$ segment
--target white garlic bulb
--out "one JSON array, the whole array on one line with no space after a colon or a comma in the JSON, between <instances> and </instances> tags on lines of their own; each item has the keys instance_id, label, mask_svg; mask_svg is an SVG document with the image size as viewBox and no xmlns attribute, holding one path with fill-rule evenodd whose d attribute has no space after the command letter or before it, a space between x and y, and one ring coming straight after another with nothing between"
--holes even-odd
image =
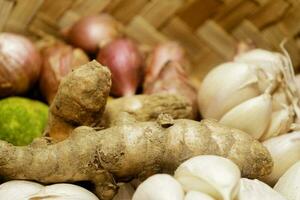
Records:
<instances>
[{"instance_id":1,"label":"white garlic bulb","mask_svg":"<svg viewBox=\"0 0 300 200\"><path fill-rule=\"evenodd\" d=\"M299 200L300 198L300 161L298 161L298 162L288 169L285 173L279 180L275 186L274 189L278 192L284 196L289 200Z\"/></svg>"},{"instance_id":2,"label":"white garlic bulb","mask_svg":"<svg viewBox=\"0 0 300 200\"><path fill-rule=\"evenodd\" d=\"M257 180L249 180L251 179L242 178L240 181L240 189L238 195L237 200L286 200L283 196L274 190L269 186L262 182Z\"/></svg>"},{"instance_id":3,"label":"white garlic bulb","mask_svg":"<svg viewBox=\"0 0 300 200\"><path fill-rule=\"evenodd\" d=\"M299 102L299 97L296 85L294 72L289 57L282 54L259 49L254 49L235 57L234 61L222 64L213 69L204 79L198 92L198 103L201 113L204 118L212 118L218 120L225 125L243 130L257 139L264 140L291 131L292 125L300 115Z\"/></svg>"},{"instance_id":4,"label":"white garlic bulb","mask_svg":"<svg viewBox=\"0 0 300 200\"><path fill-rule=\"evenodd\" d=\"M42 199L46 198L50 200L99 200L94 194L87 190L79 186L70 184L56 184L48 186L44 186L34 182L28 181L15 180L13 181L9 181L4 183L0 185L0 200L7 200L11 199L16 200Z\"/></svg>"},{"instance_id":5,"label":"white garlic bulb","mask_svg":"<svg viewBox=\"0 0 300 200\"><path fill-rule=\"evenodd\" d=\"M291 133L271 138L263 142L263 144L269 151L273 159L274 164L273 169L271 173L265 177L262 178L263 181L271 185L274 185L283 174L294 164L298 161L300 160L300 131L296 131Z\"/></svg>"},{"instance_id":6,"label":"white garlic bulb","mask_svg":"<svg viewBox=\"0 0 300 200\"><path fill-rule=\"evenodd\" d=\"M150 177L140 184L136 190L133 196L132 200L183 200L184 198L184 192L179 182L171 176L170 175L162 174L157 174Z\"/></svg>"},{"instance_id":7,"label":"white garlic bulb","mask_svg":"<svg viewBox=\"0 0 300 200\"><path fill-rule=\"evenodd\" d=\"M197 191L205 193L211 196L216 199L220 199L229 200L234 199L236 195L239 188L239 180L241 175L238 167L231 161L225 158L217 156L209 155L204 155L191 158L180 165L176 170L174 176L181 184L186 192L191 191Z\"/></svg>"}]
</instances>

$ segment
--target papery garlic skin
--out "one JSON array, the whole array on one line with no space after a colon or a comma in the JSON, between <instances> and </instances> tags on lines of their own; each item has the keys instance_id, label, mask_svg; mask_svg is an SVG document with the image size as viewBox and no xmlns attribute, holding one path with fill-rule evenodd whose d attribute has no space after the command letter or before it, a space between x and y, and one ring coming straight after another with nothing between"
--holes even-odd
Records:
<instances>
[{"instance_id":1,"label":"papery garlic skin","mask_svg":"<svg viewBox=\"0 0 300 200\"><path fill-rule=\"evenodd\" d=\"M220 123L232 127L242 130L254 137L255 139L259 139L263 134L268 127L271 120L272 109L271 98L270 94L264 94L246 101L240 104L229 111L220 119Z\"/></svg>"},{"instance_id":2,"label":"papery garlic skin","mask_svg":"<svg viewBox=\"0 0 300 200\"><path fill-rule=\"evenodd\" d=\"M138 188L136 190L133 196L132 200L183 200L184 196L184 192L179 182L171 176L170 175L162 174L157 174L150 177L140 184Z\"/></svg>"},{"instance_id":3,"label":"papery garlic skin","mask_svg":"<svg viewBox=\"0 0 300 200\"><path fill-rule=\"evenodd\" d=\"M300 131L296 131L291 133L290 133L269 139L263 142L263 144L269 151L273 159L274 165L273 169L270 175L267 176L262 178L263 181L271 185L274 185L278 180L289 168L290 167L298 161L300 160Z\"/></svg>"},{"instance_id":4,"label":"papery garlic skin","mask_svg":"<svg viewBox=\"0 0 300 200\"><path fill-rule=\"evenodd\" d=\"M281 194L289 200L299 200L300 198L300 161L299 161L291 167L285 172L283 176L281 176L279 180L276 184L274 188L274 190L275 190Z\"/></svg>"},{"instance_id":5,"label":"papery garlic skin","mask_svg":"<svg viewBox=\"0 0 300 200\"><path fill-rule=\"evenodd\" d=\"M220 65L213 69L205 78L202 83L198 92L198 103L201 113L204 118L210 118L219 119L228 111L237 105L251 98L258 96L260 92L257 85L257 78L255 74L249 65L241 63L237 63L229 62Z\"/></svg>"},{"instance_id":6,"label":"papery garlic skin","mask_svg":"<svg viewBox=\"0 0 300 200\"><path fill-rule=\"evenodd\" d=\"M283 196L271 188L271 187L264 183L258 180L251 180L246 178L242 178L240 181L240 189L238 195L237 200L286 200Z\"/></svg>"},{"instance_id":7,"label":"papery garlic skin","mask_svg":"<svg viewBox=\"0 0 300 200\"><path fill-rule=\"evenodd\" d=\"M55 184L47 186L46 186L36 194L29 196L29 199L39 198L42 199L50 196L54 197L50 200L99 200L93 193L79 186L71 184L59 183L60 184Z\"/></svg>"},{"instance_id":8,"label":"papery garlic skin","mask_svg":"<svg viewBox=\"0 0 300 200\"><path fill-rule=\"evenodd\" d=\"M256 49L237 55L234 59L235 62L251 64L250 65L261 67L267 70L274 75L280 73L280 69L278 66L282 65L282 59L284 59L283 55L278 53L273 53L275 52L268 51L261 49Z\"/></svg>"},{"instance_id":9,"label":"papery garlic skin","mask_svg":"<svg viewBox=\"0 0 300 200\"><path fill-rule=\"evenodd\" d=\"M286 108L276 111L272 113L272 118L268 128L264 135L261 138L261 140L265 140L269 138L277 136L283 134L287 133L289 131L294 119L294 112L293 112L291 107L286 107Z\"/></svg>"},{"instance_id":10,"label":"papery garlic skin","mask_svg":"<svg viewBox=\"0 0 300 200\"><path fill-rule=\"evenodd\" d=\"M38 192L43 189L44 186L34 182L18 180L12 180L14 181L9 181L4 183L0 185L0 200L11 200L9 199L17 200L21 200L28 199L29 196L34 194Z\"/></svg>"},{"instance_id":11,"label":"papery garlic skin","mask_svg":"<svg viewBox=\"0 0 300 200\"><path fill-rule=\"evenodd\" d=\"M9 181L4 183L0 185L0 200L30 200L36 199L59 200L99 200L94 194L87 190L79 186L70 184L65 184L63 183L46 186L30 181L15 180L13 181Z\"/></svg>"},{"instance_id":12,"label":"papery garlic skin","mask_svg":"<svg viewBox=\"0 0 300 200\"><path fill-rule=\"evenodd\" d=\"M185 196L184 200L215 200L215 199L208 195L197 191L189 191Z\"/></svg>"},{"instance_id":13,"label":"papery garlic skin","mask_svg":"<svg viewBox=\"0 0 300 200\"><path fill-rule=\"evenodd\" d=\"M241 174L239 168L233 162L228 159L222 157L210 155L204 155L191 158L180 165L176 170L174 176L181 184L186 192L189 191L199 191L207 194L217 199L221 199L228 200L234 199L238 191L239 187L239 181Z\"/></svg>"}]
</instances>

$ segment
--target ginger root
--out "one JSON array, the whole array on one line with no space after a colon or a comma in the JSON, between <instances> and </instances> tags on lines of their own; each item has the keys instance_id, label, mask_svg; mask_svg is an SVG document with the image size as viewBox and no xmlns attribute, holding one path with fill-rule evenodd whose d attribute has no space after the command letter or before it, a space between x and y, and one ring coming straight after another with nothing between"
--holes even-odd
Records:
<instances>
[{"instance_id":1,"label":"ginger root","mask_svg":"<svg viewBox=\"0 0 300 200\"><path fill-rule=\"evenodd\" d=\"M76 128L68 138L58 143L52 143L44 139L40 139L29 146L23 147L17 147L0 140L0 176L6 179L21 179L34 180L43 183L90 181L95 184L95 193L103 200L111 200L117 190L116 181L127 181L136 177L142 179L159 172L172 173L184 161L194 156L201 155L219 155L230 159L239 166L244 177L253 178L259 178L271 172L273 163L269 152L260 143L241 131L223 126L214 121L206 120L199 122L186 119L173 120L170 116L160 115L158 121L146 122L137 122L133 121L99 131L84 126Z\"/></svg>"},{"instance_id":2,"label":"ginger root","mask_svg":"<svg viewBox=\"0 0 300 200\"><path fill-rule=\"evenodd\" d=\"M188 102L183 98L179 96L166 94L162 95L157 94L151 95L138 95L111 100L106 107L106 102L111 86L111 75L108 69L100 64L96 61L92 61L81 67L76 69L62 80L57 93L50 107L48 126L46 134L58 141L66 139L75 127L82 126L98 127L107 128L121 122L120 113L126 112L139 121L150 121L155 120L160 113L166 113L170 115L175 119L184 118L192 119L192 109Z\"/></svg>"}]
</instances>

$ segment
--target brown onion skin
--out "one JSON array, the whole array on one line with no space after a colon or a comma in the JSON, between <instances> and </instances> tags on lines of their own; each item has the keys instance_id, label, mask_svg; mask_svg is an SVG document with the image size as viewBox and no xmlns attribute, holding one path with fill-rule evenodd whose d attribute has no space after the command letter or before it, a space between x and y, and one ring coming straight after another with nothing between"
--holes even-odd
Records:
<instances>
[{"instance_id":1,"label":"brown onion skin","mask_svg":"<svg viewBox=\"0 0 300 200\"><path fill-rule=\"evenodd\" d=\"M142 65L143 59L141 54L139 51L137 46L132 40L124 38L125 39L119 39L115 40L100 50L99 55L98 53L97 59L101 64L107 66L110 70L112 74L112 83L111 94L115 96L129 96L135 94L141 80L142 76Z\"/></svg>"},{"instance_id":2,"label":"brown onion skin","mask_svg":"<svg viewBox=\"0 0 300 200\"><path fill-rule=\"evenodd\" d=\"M172 61L174 62L169 62L164 65L161 69L156 78L150 83L145 86L144 89L143 93L145 94L164 93L177 94L182 96L186 98L192 106L195 120L198 116L197 94L197 90L194 87L189 81L188 76L186 72L182 66L178 62Z\"/></svg>"},{"instance_id":3,"label":"brown onion skin","mask_svg":"<svg viewBox=\"0 0 300 200\"><path fill-rule=\"evenodd\" d=\"M172 41L157 45L153 50L148 59L147 64L145 71L145 79L144 84L146 85L149 83L153 82L153 80L157 77L164 65L171 61L174 61L179 63L183 66L187 68L188 68L189 64L185 56L185 50L176 42Z\"/></svg>"},{"instance_id":4,"label":"brown onion skin","mask_svg":"<svg viewBox=\"0 0 300 200\"><path fill-rule=\"evenodd\" d=\"M40 78L40 88L41 92L46 99L49 104L51 103L55 96L59 85L62 78L74 69L90 61L88 57L81 49L76 48L72 48L71 46L61 43L56 43L43 49L42 52L43 61L42 66L42 70Z\"/></svg>"},{"instance_id":5,"label":"brown onion skin","mask_svg":"<svg viewBox=\"0 0 300 200\"><path fill-rule=\"evenodd\" d=\"M31 41L25 37L17 34L9 33L0 33L0 97L4 97L13 95L17 95L25 93L37 80L39 76L41 68L41 58L39 52Z\"/></svg>"},{"instance_id":6,"label":"brown onion skin","mask_svg":"<svg viewBox=\"0 0 300 200\"><path fill-rule=\"evenodd\" d=\"M97 53L98 49L104 46L113 40L121 36L121 29L119 24L114 18L107 14L100 14L98 15L86 16L82 18L78 21L68 30L66 34L68 39L73 45L82 49L89 53Z\"/></svg>"}]
</instances>

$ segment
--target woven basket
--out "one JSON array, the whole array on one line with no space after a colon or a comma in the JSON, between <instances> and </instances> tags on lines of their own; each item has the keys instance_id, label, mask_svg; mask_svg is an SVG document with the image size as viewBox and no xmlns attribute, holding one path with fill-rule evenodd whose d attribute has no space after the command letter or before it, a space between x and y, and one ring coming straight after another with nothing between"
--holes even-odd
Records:
<instances>
[{"instance_id":1,"label":"woven basket","mask_svg":"<svg viewBox=\"0 0 300 200\"><path fill-rule=\"evenodd\" d=\"M235 53L236 46L239 41L251 41L258 47L274 50L280 50L279 45L285 37L289 39L285 46L289 53L296 69L300 64L299 50L300 46L300 0L294 0L0 0L0 31L9 31L21 33L33 38L37 38L49 34L60 38L59 30L72 24L82 16L100 12L108 12L124 25L127 35L145 44L152 45L169 40L177 40L185 47L193 63L192 76L199 81L214 65L231 59Z\"/></svg>"}]
</instances>

